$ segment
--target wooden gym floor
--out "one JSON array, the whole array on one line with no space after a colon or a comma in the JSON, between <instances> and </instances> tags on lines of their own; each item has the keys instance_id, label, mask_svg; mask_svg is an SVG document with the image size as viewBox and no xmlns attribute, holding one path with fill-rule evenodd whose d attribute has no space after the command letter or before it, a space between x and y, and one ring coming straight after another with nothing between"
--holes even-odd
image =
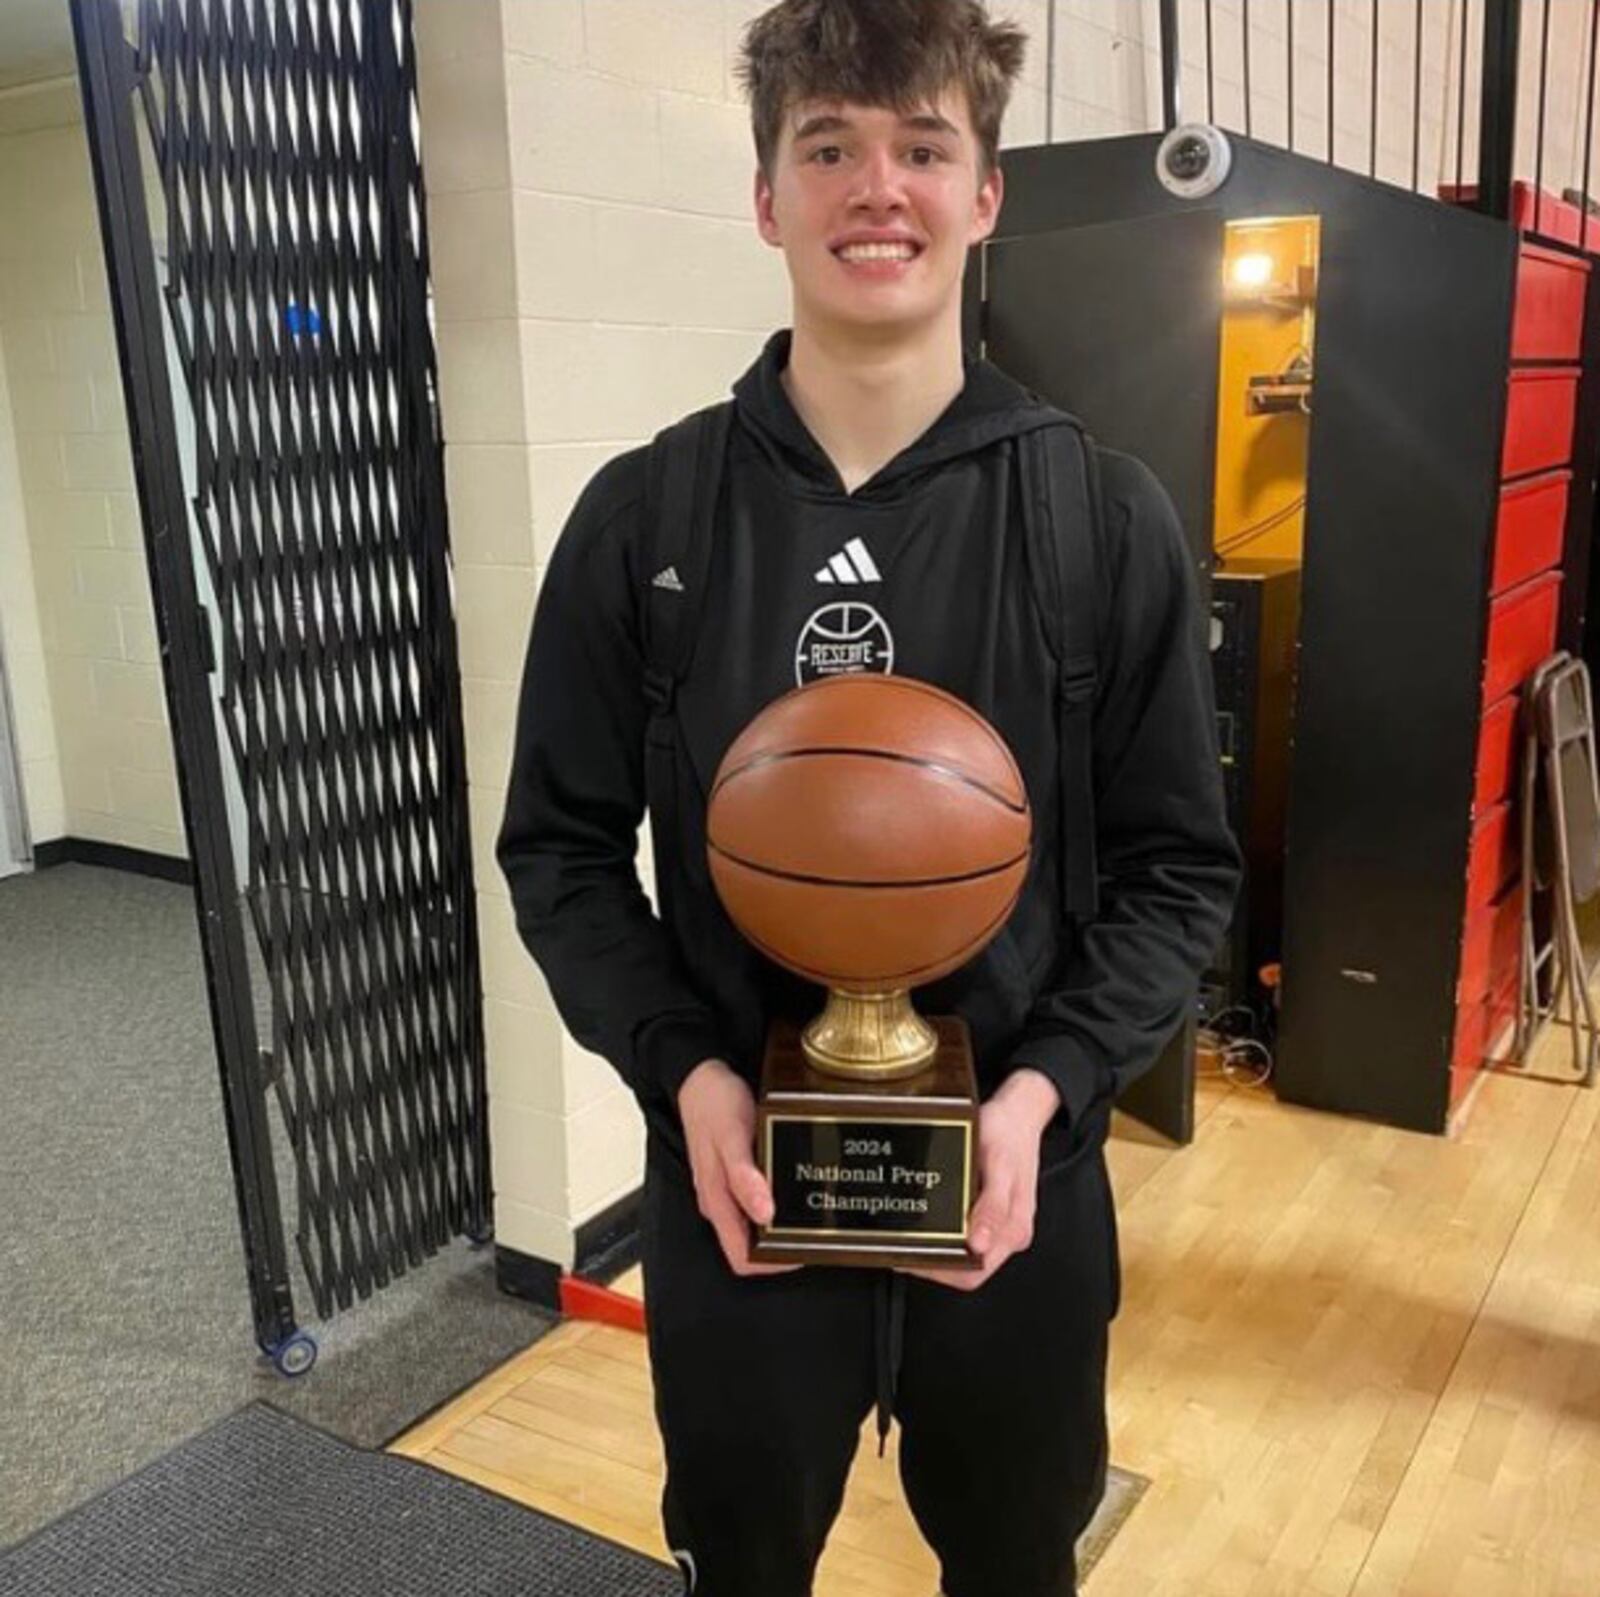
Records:
<instances>
[{"instance_id":1,"label":"wooden gym floor","mask_svg":"<svg viewBox=\"0 0 1600 1597\"><path fill-rule=\"evenodd\" d=\"M1486 1079L1457 1135L1443 1140L1279 1105L1267 1093L1205 1081L1196 1142L1182 1153L1117 1136L1109 1146L1122 1232L1125 1301L1112 1333L1112 1460L1153 1483L1085 1586L1091 1597L1587 1597L1600 1593L1600 1092L1501 1075ZM569 1322L398 1441L394 1449L664 1558L657 1517L661 1461L642 1337ZM818 1597L933 1597L937 1572L903 1506L892 1464L864 1446L817 1585ZM1561 1070L1566 1037L1552 1028L1534 1066Z\"/></svg>"}]
</instances>

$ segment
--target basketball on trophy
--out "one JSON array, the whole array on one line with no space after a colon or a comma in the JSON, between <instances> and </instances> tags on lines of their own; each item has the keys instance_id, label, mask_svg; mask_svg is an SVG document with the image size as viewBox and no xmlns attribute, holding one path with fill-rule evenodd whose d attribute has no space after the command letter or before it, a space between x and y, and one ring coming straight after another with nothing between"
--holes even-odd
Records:
<instances>
[{"instance_id":1,"label":"basketball on trophy","mask_svg":"<svg viewBox=\"0 0 1600 1597\"><path fill-rule=\"evenodd\" d=\"M707 811L708 858L714 884L730 917L746 938L774 962L841 993L907 989L926 984L969 962L1000 929L1016 905L1030 862L1031 810L1021 772L1004 740L985 718L960 699L926 682L898 675L855 673L825 677L788 692L761 711L728 748L715 777Z\"/></svg>"}]
</instances>

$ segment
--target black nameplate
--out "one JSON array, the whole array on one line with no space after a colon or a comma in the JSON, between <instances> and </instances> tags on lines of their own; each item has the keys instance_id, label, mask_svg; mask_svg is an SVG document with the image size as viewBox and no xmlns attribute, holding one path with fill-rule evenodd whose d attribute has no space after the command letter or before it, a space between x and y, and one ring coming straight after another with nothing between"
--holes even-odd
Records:
<instances>
[{"instance_id":1,"label":"black nameplate","mask_svg":"<svg viewBox=\"0 0 1600 1597\"><path fill-rule=\"evenodd\" d=\"M969 1203L970 1121L827 1119L770 1115L767 1124L766 1166L774 1195L775 1215L765 1234L778 1239L785 1233L870 1238L896 1237L963 1240Z\"/></svg>"}]
</instances>

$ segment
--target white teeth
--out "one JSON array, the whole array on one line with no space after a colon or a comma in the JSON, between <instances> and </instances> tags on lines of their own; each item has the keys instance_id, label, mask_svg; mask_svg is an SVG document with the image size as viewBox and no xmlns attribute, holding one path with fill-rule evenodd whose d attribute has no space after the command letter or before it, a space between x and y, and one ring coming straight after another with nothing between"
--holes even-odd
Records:
<instances>
[{"instance_id":1,"label":"white teeth","mask_svg":"<svg viewBox=\"0 0 1600 1597\"><path fill-rule=\"evenodd\" d=\"M915 255L915 247L908 243L865 243L844 246L838 252L843 259L853 262L879 260L910 260Z\"/></svg>"}]
</instances>

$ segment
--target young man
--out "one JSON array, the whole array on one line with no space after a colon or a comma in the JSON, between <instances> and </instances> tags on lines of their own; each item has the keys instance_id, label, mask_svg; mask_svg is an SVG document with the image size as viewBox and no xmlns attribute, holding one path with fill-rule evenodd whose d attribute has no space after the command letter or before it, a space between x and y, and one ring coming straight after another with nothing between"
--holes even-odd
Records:
<instances>
[{"instance_id":1,"label":"young man","mask_svg":"<svg viewBox=\"0 0 1600 1597\"><path fill-rule=\"evenodd\" d=\"M1240 867L1226 827L1194 572L1170 503L1147 469L1101 450L1098 578L1105 592L1092 737L1099 909L1086 926L1063 914L1059 825L1057 670L1024 560L1019 457L1025 436L1052 421L1056 448L1072 442L1059 416L985 362L962 358L959 299L967 250L994 230L1002 199L998 130L1025 39L972 0L782 0L748 29L741 63L754 110L757 228L786 257L794 319L737 384L698 630L670 723L649 715L645 616L685 592L684 572L653 566L646 450L615 459L587 487L552 556L533 622L500 855L522 933L572 1034L616 1065L638 1096L649 1126L643 1240L653 1374L669 1473L663 1507L669 1542L696 1597L799 1597L808 1591L868 1412L899 1418L902 1481L952 1597L1064 1597L1075 1590L1074 1543L1103 1493L1106 1463L1105 1350L1118 1293L1115 1223L1102 1149L1114 1091L1149 1066L1180 1021L1225 926ZM755 954L720 909L705 865L704 794L724 750L753 715L790 687L842 666L824 638L856 637L842 668L892 671L932 681L968 701L999 729L1020 762L1038 820L1034 864L1011 921L969 966L915 994L919 1010L968 1019L982 1093L974 1273L762 1269L749 1260L750 1224L770 1217L771 1195L752 1158L753 1092L769 1020L814 1016L824 994ZM674 785L652 799L660 920L642 894L633 859L660 727L671 725ZM1090 539L1086 517L1057 516L1061 539Z\"/></svg>"}]
</instances>

